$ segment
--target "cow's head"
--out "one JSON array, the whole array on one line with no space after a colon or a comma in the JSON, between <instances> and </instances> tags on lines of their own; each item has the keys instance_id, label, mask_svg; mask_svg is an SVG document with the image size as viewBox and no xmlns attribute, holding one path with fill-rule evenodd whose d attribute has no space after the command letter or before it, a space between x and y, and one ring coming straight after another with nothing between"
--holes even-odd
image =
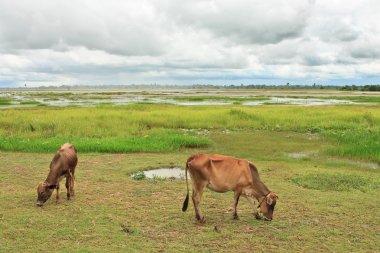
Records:
<instances>
[{"instance_id":1,"label":"cow's head","mask_svg":"<svg viewBox=\"0 0 380 253\"><path fill-rule=\"evenodd\" d=\"M262 219L267 221L271 221L273 218L273 214L277 199L278 199L278 197L275 193L271 192L264 197L264 199L260 200L259 204L257 208L257 211L255 215L257 219Z\"/></svg>"},{"instance_id":2,"label":"cow's head","mask_svg":"<svg viewBox=\"0 0 380 253\"><path fill-rule=\"evenodd\" d=\"M38 194L37 202L37 206L41 206L49 199L53 192L56 187L56 185L50 185L46 182L40 182L37 188L37 196Z\"/></svg>"}]
</instances>

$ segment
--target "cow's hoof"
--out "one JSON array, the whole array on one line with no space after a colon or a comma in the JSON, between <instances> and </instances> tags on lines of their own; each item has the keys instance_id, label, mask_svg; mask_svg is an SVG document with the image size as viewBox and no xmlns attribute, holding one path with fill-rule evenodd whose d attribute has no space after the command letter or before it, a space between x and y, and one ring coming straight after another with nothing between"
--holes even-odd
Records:
<instances>
[{"instance_id":1,"label":"cow's hoof","mask_svg":"<svg viewBox=\"0 0 380 253\"><path fill-rule=\"evenodd\" d=\"M240 219L238 215L233 215L233 220L240 220Z\"/></svg>"},{"instance_id":2,"label":"cow's hoof","mask_svg":"<svg viewBox=\"0 0 380 253\"><path fill-rule=\"evenodd\" d=\"M206 219L203 217L201 218L197 218L198 222L202 224L205 224L206 223Z\"/></svg>"}]
</instances>

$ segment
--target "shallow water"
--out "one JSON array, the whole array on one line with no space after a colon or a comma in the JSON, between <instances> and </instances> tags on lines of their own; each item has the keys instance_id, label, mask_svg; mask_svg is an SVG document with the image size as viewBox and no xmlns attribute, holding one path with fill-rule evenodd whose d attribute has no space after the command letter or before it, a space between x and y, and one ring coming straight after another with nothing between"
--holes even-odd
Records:
<instances>
[{"instance_id":1,"label":"shallow water","mask_svg":"<svg viewBox=\"0 0 380 253\"><path fill-rule=\"evenodd\" d=\"M271 97L270 100L262 101L258 101L246 102L242 104L245 105L252 105L273 104L282 104L301 105L318 106L327 105L348 104L354 104L354 102L347 100L324 99L316 99L312 98L308 99L300 98L287 98L275 97Z\"/></svg>"},{"instance_id":2,"label":"shallow water","mask_svg":"<svg viewBox=\"0 0 380 253\"><path fill-rule=\"evenodd\" d=\"M94 93L83 94L79 93L68 96L54 96L52 100L49 94L35 94L31 93L27 94L3 93L0 96L12 99L12 104L0 106L0 108L25 107L37 106L32 104L20 104L24 101L36 101L43 105L52 106L79 106L83 107L90 106L94 106L98 104L102 104L125 105L133 103L142 103L140 102L162 104L164 103L188 106L207 105L213 105L220 106L233 104L234 100L222 100L214 101L216 100L189 101L177 100L168 96L161 94L163 96L140 95L125 94L121 95L103 95L98 98L98 94ZM251 101L242 102L242 105L249 106L258 106L266 104L288 104L293 105L316 106L346 104L354 104L354 102L347 100L321 99L315 98L297 98L275 97L270 97L269 100ZM247 96L234 96L237 98L243 98Z\"/></svg>"},{"instance_id":3,"label":"shallow water","mask_svg":"<svg viewBox=\"0 0 380 253\"><path fill-rule=\"evenodd\" d=\"M149 179L158 178L167 178L184 179L185 177L185 172L183 169L179 168L159 168L161 169L156 169L152 170L144 171L145 177Z\"/></svg>"},{"instance_id":4,"label":"shallow water","mask_svg":"<svg viewBox=\"0 0 380 253\"><path fill-rule=\"evenodd\" d=\"M289 153L288 156L289 157L297 159L301 159L304 158L309 157L310 154L306 153L302 153L302 152L300 153Z\"/></svg>"}]
</instances>

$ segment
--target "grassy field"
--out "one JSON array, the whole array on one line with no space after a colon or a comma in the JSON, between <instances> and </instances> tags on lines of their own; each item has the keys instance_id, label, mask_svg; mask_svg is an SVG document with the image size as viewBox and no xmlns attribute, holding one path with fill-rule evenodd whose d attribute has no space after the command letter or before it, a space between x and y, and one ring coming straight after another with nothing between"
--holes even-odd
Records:
<instances>
[{"instance_id":1,"label":"grassy field","mask_svg":"<svg viewBox=\"0 0 380 253\"><path fill-rule=\"evenodd\" d=\"M37 107L0 110L0 252L34 252L48 249L61 252L268 252L376 252L380 247L380 176L379 172L380 152L380 105L347 105L314 107L279 105L267 105L259 107L229 106L203 106L191 107L172 105L133 104L126 106L103 106L84 108ZM269 188L279 195L273 222L256 221L252 214L252 208L244 198L240 201L238 209L240 220L232 220L232 193L219 194L206 190L201 205L207 221L201 225L195 221L192 204L185 214L180 210L187 190L183 180L133 180L129 175L138 171L162 167L183 167L187 156L197 152L219 153L249 159L256 164L263 180ZM77 195L73 201L62 200L58 204L51 198L42 209L35 206L37 184L46 178L49 164L57 147L67 140L78 146L79 156L76 185Z\"/></svg>"},{"instance_id":2,"label":"grassy field","mask_svg":"<svg viewBox=\"0 0 380 253\"><path fill-rule=\"evenodd\" d=\"M246 130L289 131L303 133L318 133L328 139L339 143L339 145L327 151L330 154L380 161L380 105L346 105L322 107L288 106L284 105L276 106L245 107L241 106L198 106L194 107L160 104L134 104L126 106L103 106L80 108L60 108L54 107L14 109L0 110L0 150L13 151L46 151L53 152L60 143L67 141L76 143L81 152L161 152L178 150L188 147L202 147L210 145L210 140L203 137L204 131L225 130L241 131Z\"/></svg>"}]
</instances>

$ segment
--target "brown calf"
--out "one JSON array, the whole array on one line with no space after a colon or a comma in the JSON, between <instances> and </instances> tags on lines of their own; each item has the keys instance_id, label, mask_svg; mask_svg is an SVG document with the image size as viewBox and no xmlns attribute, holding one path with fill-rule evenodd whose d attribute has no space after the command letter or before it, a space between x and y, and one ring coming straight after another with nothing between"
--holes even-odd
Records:
<instances>
[{"instance_id":1,"label":"brown calf","mask_svg":"<svg viewBox=\"0 0 380 253\"><path fill-rule=\"evenodd\" d=\"M62 145L60 149L56 153L53 159L50 164L50 170L48 175L45 181L40 183L37 188L37 192L38 196L37 203L38 206L42 206L50 197L55 189L57 190L56 200L58 203L59 197L59 193L60 181L66 176L67 199L69 200L74 194L74 178L75 168L77 164L77 153L75 147L71 144L67 143Z\"/></svg>"},{"instance_id":2,"label":"brown calf","mask_svg":"<svg viewBox=\"0 0 380 253\"><path fill-rule=\"evenodd\" d=\"M234 219L238 219L237 208L239 197L242 195L248 199L253 205L255 198L259 204L255 213L257 219L272 220L275 205L278 196L269 190L260 179L257 168L249 161L221 155L201 154L197 154L189 157L186 163L186 167L185 171L187 188L187 195L183 205L182 211L186 211L189 199L189 191L187 173L189 169L193 187L192 198L195 210L196 219L203 223L205 219L201 212L200 207L201 198L203 193L204 186L214 191L223 193L229 191L234 191L233 215Z\"/></svg>"}]
</instances>

